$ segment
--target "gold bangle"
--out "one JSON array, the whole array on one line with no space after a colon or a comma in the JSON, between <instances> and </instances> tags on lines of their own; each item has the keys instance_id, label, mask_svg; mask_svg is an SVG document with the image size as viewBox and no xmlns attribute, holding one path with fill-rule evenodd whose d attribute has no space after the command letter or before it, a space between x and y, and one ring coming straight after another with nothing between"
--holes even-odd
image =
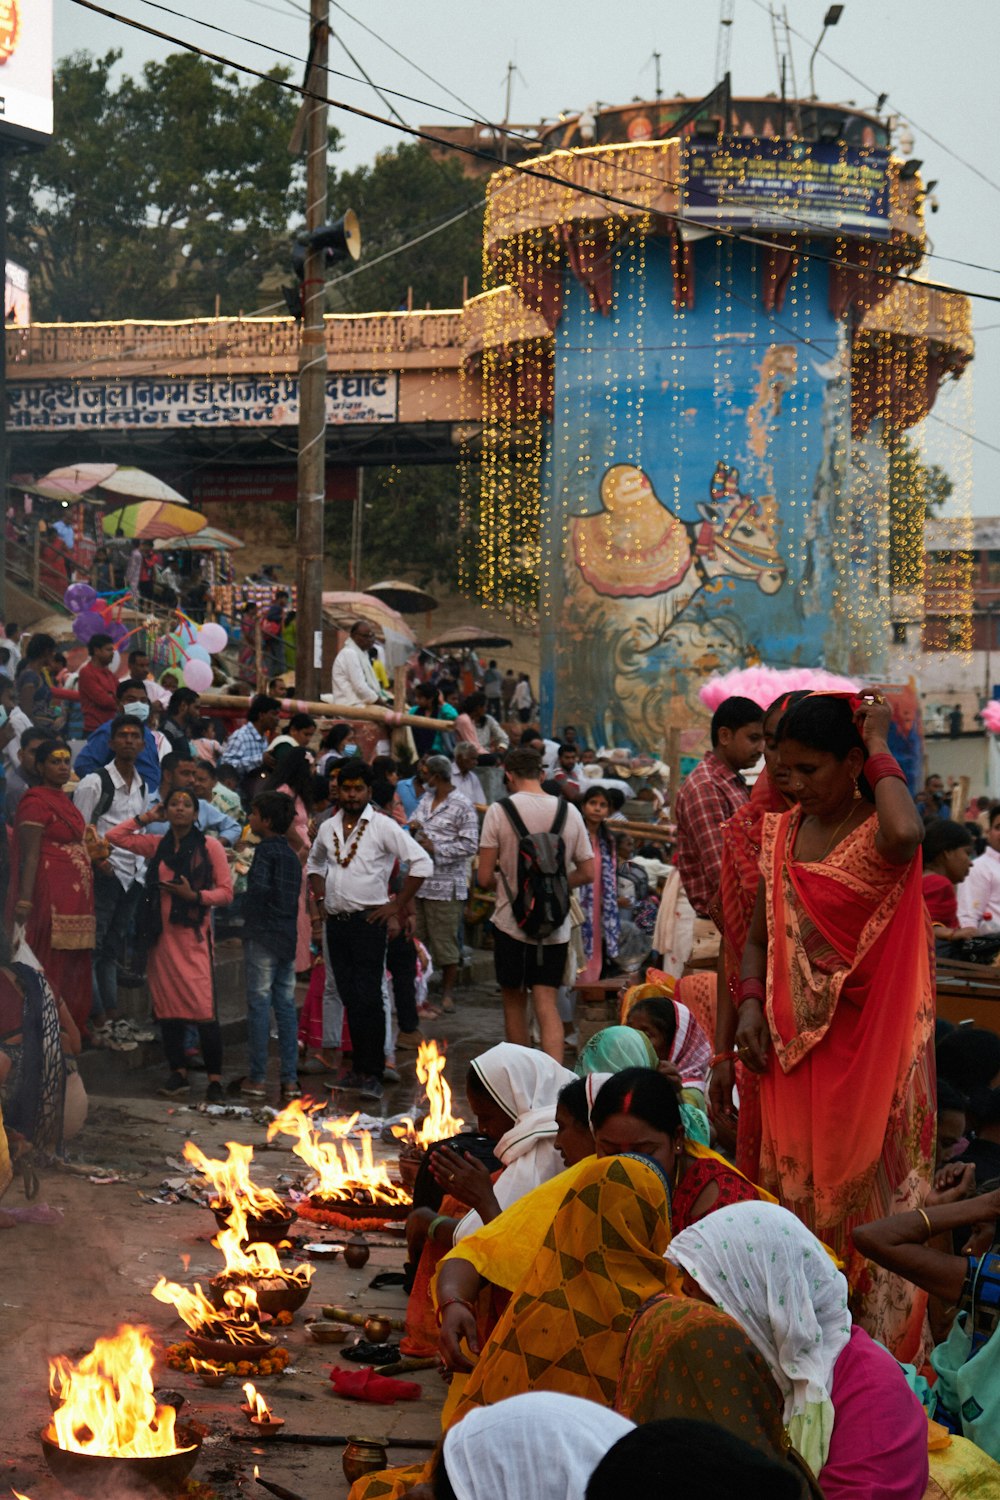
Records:
<instances>
[{"instance_id":1,"label":"gold bangle","mask_svg":"<svg viewBox=\"0 0 1000 1500\"><path fill-rule=\"evenodd\" d=\"M927 1214L923 1208L919 1207L914 1210L918 1213L925 1223L927 1230L927 1236L928 1240L934 1236L934 1232Z\"/></svg>"}]
</instances>

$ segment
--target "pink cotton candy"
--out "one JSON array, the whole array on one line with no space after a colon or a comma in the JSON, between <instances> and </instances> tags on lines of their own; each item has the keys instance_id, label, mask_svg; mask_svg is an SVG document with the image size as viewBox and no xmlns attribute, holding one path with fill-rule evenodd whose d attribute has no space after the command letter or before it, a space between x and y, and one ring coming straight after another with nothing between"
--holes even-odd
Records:
<instances>
[{"instance_id":1,"label":"pink cotton candy","mask_svg":"<svg viewBox=\"0 0 1000 1500\"><path fill-rule=\"evenodd\" d=\"M983 708L980 715L985 728L992 733L1000 733L1000 701L990 700Z\"/></svg>"},{"instance_id":2,"label":"pink cotton candy","mask_svg":"<svg viewBox=\"0 0 1000 1500\"><path fill-rule=\"evenodd\" d=\"M859 690L860 685L856 680L818 668L799 667L786 669L775 669L762 664L732 671L712 677L699 689L699 696L707 708L713 713L726 698L733 696L747 697L766 709L778 698L790 692L802 690L814 691Z\"/></svg>"}]
</instances>

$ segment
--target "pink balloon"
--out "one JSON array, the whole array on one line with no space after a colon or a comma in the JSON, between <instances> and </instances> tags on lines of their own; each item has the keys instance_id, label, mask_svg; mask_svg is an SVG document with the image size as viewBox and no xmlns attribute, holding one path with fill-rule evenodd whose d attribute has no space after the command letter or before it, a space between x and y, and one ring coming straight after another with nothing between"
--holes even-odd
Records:
<instances>
[{"instance_id":1,"label":"pink balloon","mask_svg":"<svg viewBox=\"0 0 1000 1500\"><path fill-rule=\"evenodd\" d=\"M196 658L191 658L185 664L183 670L183 678L186 686L199 693L206 691L213 685L213 671L209 664Z\"/></svg>"},{"instance_id":2,"label":"pink balloon","mask_svg":"<svg viewBox=\"0 0 1000 1500\"><path fill-rule=\"evenodd\" d=\"M212 655L223 650L228 642L228 634L223 626L215 622L208 622L200 627L197 638L197 643Z\"/></svg>"}]
</instances>

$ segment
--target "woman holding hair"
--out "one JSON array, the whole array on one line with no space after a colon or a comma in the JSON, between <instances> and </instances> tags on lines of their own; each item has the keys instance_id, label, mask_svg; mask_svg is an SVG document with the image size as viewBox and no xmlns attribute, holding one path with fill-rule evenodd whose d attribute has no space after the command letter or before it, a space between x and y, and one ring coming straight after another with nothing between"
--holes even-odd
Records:
<instances>
[{"instance_id":1,"label":"woman holding hair","mask_svg":"<svg viewBox=\"0 0 1000 1500\"><path fill-rule=\"evenodd\" d=\"M887 748L891 713L883 701L825 692L811 695L788 711L778 727L779 754L796 807L763 818L760 884L742 965L736 1038L738 1057L761 1078L761 1183L848 1262L848 1273L862 1300L863 1325L902 1358L917 1354L924 1307L914 1308L912 1289L869 1271L851 1250L854 1227L919 1200L933 1169L935 1110L930 1083L930 1048L934 1020L930 928L922 896L919 851L924 829L901 770Z\"/></svg>"},{"instance_id":2,"label":"woman holding hair","mask_svg":"<svg viewBox=\"0 0 1000 1500\"><path fill-rule=\"evenodd\" d=\"M577 888L584 917L581 935L586 963L577 973L576 981L577 987L597 983L609 960L616 957L619 945L620 925L617 891L617 857L614 839L606 824L611 809L603 787L594 787L587 791L577 804L590 839L594 857L594 882Z\"/></svg>"},{"instance_id":3,"label":"woman holding hair","mask_svg":"<svg viewBox=\"0 0 1000 1500\"><path fill-rule=\"evenodd\" d=\"M213 945L210 908L229 905L233 898L232 880L224 848L217 839L203 834L197 826L198 799L192 791L180 787L171 792L164 807L159 805L107 832L107 842L148 859L144 913L145 937L149 947L147 975L154 1013L160 1024L170 1075L158 1092L165 1097L178 1097L189 1092L184 1036L187 1025L196 1024L208 1076L207 1102L222 1102L222 1039L214 1004ZM166 818L170 830L161 837L144 831L147 824Z\"/></svg>"},{"instance_id":4,"label":"woman holding hair","mask_svg":"<svg viewBox=\"0 0 1000 1500\"><path fill-rule=\"evenodd\" d=\"M30 786L19 802L14 823L13 869L17 872L11 887L13 923L24 926L26 939L59 999L64 1002L77 1028L84 1028L92 1007L92 957L95 941L94 889L91 852L85 841L85 819L64 790L71 777L71 751L65 742L55 739L40 742L33 753L40 784ZM100 845L93 846L96 855L101 855Z\"/></svg>"}]
</instances>

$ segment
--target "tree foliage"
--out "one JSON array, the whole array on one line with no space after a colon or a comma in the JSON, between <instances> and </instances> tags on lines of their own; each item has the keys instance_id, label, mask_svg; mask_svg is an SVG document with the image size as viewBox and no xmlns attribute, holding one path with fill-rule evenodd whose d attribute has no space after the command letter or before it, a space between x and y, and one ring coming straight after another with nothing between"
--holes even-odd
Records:
<instances>
[{"instance_id":1,"label":"tree foliage","mask_svg":"<svg viewBox=\"0 0 1000 1500\"><path fill-rule=\"evenodd\" d=\"M457 465L367 468L364 473L362 540L362 584L384 576L401 576L423 587L444 586L457 588L460 547L460 473ZM350 546L351 505L328 503L325 513L328 555L343 569L347 569Z\"/></svg>"},{"instance_id":2,"label":"tree foliage","mask_svg":"<svg viewBox=\"0 0 1000 1500\"><path fill-rule=\"evenodd\" d=\"M460 307L466 278L470 297L479 291L481 283L484 184L465 177L457 161L436 159L420 143L405 143L379 154L374 163L339 175L330 188L331 217L353 207L361 223L363 255L356 272L330 281L328 305L332 311L363 312L406 307L407 288L411 288L414 309ZM370 263L459 214L463 217L376 265Z\"/></svg>"},{"instance_id":3,"label":"tree foliage","mask_svg":"<svg viewBox=\"0 0 1000 1500\"><path fill-rule=\"evenodd\" d=\"M35 315L42 319L80 320L123 317L177 317L211 315L217 296L223 313L256 308L259 284L272 267L287 264L291 220L302 212L302 168L287 151L299 103L294 95L262 79L250 87L236 74L189 53L179 53L145 64L140 78L114 76L120 52L101 57L79 52L60 61L55 74L55 133L48 147L15 160L10 171L10 254L30 268Z\"/></svg>"}]
</instances>

